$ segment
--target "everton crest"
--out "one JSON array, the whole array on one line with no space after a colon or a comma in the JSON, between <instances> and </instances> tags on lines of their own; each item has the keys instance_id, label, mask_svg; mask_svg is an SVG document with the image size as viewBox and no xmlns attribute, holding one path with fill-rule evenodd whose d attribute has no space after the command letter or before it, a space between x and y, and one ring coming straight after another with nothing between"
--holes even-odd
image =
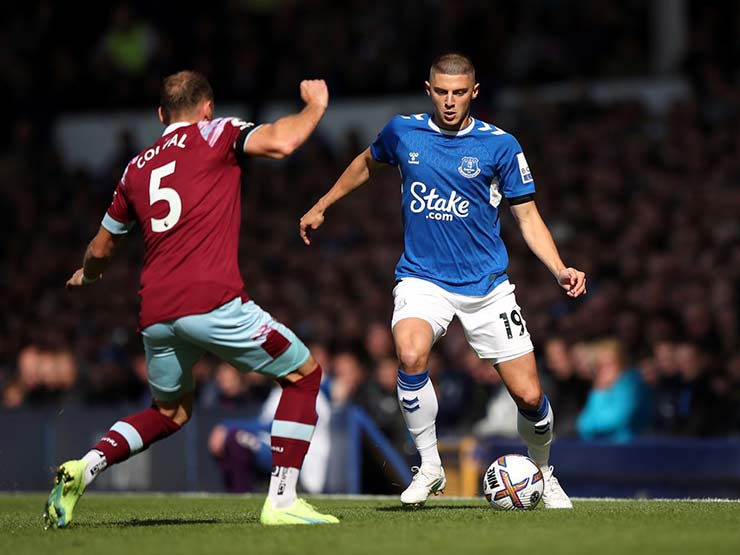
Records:
<instances>
[{"instance_id":1,"label":"everton crest","mask_svg":"<svg viewBox=\"0 0 740 555\"><path fill-rule=\"evenodd\" d=\"M480 174L481 170L479 164L479 159L476 157L466 156L461 159L460 166L457 167L458 171L462 176L470 179L474 178Z\"/></svg>"}]
</instances>

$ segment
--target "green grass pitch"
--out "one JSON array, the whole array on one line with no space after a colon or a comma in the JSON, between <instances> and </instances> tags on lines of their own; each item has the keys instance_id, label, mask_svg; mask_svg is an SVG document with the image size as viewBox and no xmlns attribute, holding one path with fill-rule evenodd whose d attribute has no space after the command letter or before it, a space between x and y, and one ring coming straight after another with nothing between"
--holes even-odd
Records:
<instances>
[{"instance_id":1,"label":"green grass pitch","mask_svg":"<svg viewBox=\"0 0 740 555\"><path fill-rule=\"evenodd\" d=\"M457 500L440 497L429 502L425 508L415 511L402 510L395 498L311 498L316 507L336 515L343 521L339 525L283 527L262 527L258 521L262 500L260 496L87 495L77 507L75 521L67 530L45 531L42 526L44 495L9 495L0 495L0 550L7 555L34 553L49 555L82 554L125 555L166 554L369 554L484 554L630 554L740 554L740 502L644 501L575 501L574 511L494 512L480 499Z\"/></svg>"}]
</instances>

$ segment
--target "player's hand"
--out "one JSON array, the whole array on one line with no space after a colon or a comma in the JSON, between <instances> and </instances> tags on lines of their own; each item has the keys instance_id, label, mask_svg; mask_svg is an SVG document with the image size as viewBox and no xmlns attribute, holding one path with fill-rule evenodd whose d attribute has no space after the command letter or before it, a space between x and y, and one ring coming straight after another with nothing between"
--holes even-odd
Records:
<instances>
[{"instance_id":1,"label":"player's hand","mask_svg":"<svg viewBox=\"0 0 740 555\"><path fill-rule=\"evenodd\" d=\"M586 278L585 273L574 268L569 267L561 270L558 275L558 282L566 291L569 297L576 298L582 295L586 294Z\"/></svg>"},{"instance_id":2,"label":"player's hand","mask_svg":"<svg viewBox=\"0 0 740 555\"><path fill-rule=\"evenodd\" d=\"M314 80L303 80L300 84L300 92L302 100L308 105L316 105L320 106L324 109L328 108L329 96L328 88L325 81L320 79Z\"/></svg>"},{"instance_id":3,"label":"player's hand","mask_svg":"<svg viewBox=\"0 0 740 555\"><path fill-rule=\"evenodd\" d=\"M215 458L222 458L224 454L226 441L227 440L228 430L224 425L218 425L212 430L208 440L208 449Z\"/></svg>"},{"instance_id":4,"label":"player's hand","mask_svg":"<svg viewBox=\"0 0 740 555\"><path fill-rule=\"evenodd\" d=\"M319 228L324 223L324 215L323 211L314 206L301 218L299 223L300 231L300 236L306 245L311 245L310 234L311 231Z\"/></svg>"},{"instance_id":5,"label":"player's hand","mask_svg":"<svg viewBox=\"0 0 740 555\"><path fill-rule=\"evenodd\" d=\"M84 273L83 268L79 268L79 269L75 271L73 275L67 280L66 284L66 288L70 289L87 286L98 280L89 281L84 279Z\"/></svg>"}]
</instances>

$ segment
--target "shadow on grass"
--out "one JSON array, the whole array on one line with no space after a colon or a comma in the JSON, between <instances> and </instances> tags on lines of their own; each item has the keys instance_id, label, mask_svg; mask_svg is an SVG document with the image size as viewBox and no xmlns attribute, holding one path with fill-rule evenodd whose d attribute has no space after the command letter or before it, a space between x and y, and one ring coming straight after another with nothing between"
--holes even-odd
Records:
<instances>
[{"instance_id":1,"label":"shadow on grass","mask_svg":"<svg viewBox=\"0 0 740 555\"><path fill-rule=\"evenodd\" d=\"M159 518L143 519L134 518L127 520L119 520L103 521L95 524L94 526L115 527L125 528L130 527L170 526L186 526L200 524L218 524L227 522L228 521L217 519L200 519L178 518L163 519Z\"/></svg>"},{"instance_id":2,"label":"shadow on grass","mask_svg":"<svg viewBox=\"0 0 740 555\"><path fill-rule=\"evenodd\" d=\"M409 508L401 506L381 507L374 509L379 512L412 512L436 510L491 510L486 505L439 505L435 504L416 508Z\"/></svg>"}]
</instances>

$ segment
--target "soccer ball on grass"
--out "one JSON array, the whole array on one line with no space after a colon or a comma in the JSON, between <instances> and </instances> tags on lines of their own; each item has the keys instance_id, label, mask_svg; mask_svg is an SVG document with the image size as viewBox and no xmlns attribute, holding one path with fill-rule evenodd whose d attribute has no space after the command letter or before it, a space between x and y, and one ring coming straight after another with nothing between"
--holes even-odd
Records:
<instances>
[{"instance_id":1,"label":"soccer ball on grass","mask_svg":"<svg viewBox=\"0 0 740 555\"><path fill-rule=\"evenodd\" d=\"M525 456L512 454L499 457L491 464L486 471L483 478L483 490L486 498L495 510L530 510L535 508L542 497L544 486L543 474L533 460Z\"/></svg>"}]
</instances>

